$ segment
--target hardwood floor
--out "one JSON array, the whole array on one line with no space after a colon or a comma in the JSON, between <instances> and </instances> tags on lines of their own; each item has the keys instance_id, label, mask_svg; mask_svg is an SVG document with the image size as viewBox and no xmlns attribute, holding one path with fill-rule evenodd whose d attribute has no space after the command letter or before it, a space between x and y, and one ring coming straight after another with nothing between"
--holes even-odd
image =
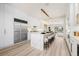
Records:
<instances>
[{"instance_id":1,"label":"hardwood floor","mask_svg":"<svg viewBox=\"0 0 79 59\"><path fill-rule=\"evenodd\" d=\"M65 42L63 38L64 37L56 37L54 41L51 45L49 49L41 51L31 47L30 42L26 41L25 41L21 43L19 43L11 47L0 50L0 55L3 56L69 56L69 53Z\"/></svg>"}]
</instances>

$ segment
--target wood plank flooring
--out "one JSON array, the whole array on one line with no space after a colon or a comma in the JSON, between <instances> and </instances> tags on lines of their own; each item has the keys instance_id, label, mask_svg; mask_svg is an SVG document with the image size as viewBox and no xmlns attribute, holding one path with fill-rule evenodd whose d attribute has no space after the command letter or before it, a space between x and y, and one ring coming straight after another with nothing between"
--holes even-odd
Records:
<instances>
[{"instance_id":1,"label":"wood plank flooring","mask_svg":"<svg viewBox=\"0 0 79 59\"><path fill-rule=\"evenodd\" d=\"M19 43L11 47L0 50L0 56L69 56L69 53L65 42L63 37L56 37L53 43L51 44L49 49L41 51L31 47L30 42L25 41L21 43Z\"/></svg>"}]
</instances>

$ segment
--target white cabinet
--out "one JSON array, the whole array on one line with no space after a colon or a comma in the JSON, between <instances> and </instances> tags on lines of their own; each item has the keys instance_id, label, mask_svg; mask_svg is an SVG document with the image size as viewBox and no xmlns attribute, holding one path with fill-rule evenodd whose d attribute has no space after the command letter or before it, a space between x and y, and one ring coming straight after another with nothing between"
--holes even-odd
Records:
<instances>
[{"instance_id":1,"label":"white cabinet","mask_svg":"<svg viewBox=\"0 0 79 59\"><path fill-rule=\"evenodd\" d=\"M4 44L4 8L3 4L0 4L0 48L3 48Z\"/></svg>"},{"instance_id":2,"label":"white cabinet","mask_svg":"<svg viewBox=\"0 0 79 59\"><path fill-rule=\"evenodd\" d=\"M40 50L44 50L44 47L43 49L44 45L44 35L39 33L40 32L31 32L31 45L32 47Z\"/></svg>"},{"instance_id":3,"label":"white cabinet","mask_svg":"<svg viewBox=\"0 0 79 59\"><path fill-rule=\"evenodd\" d=\"M4 21L5 25L5 27L4 25L6 32L5 36L6 42L5 41L6 45L12 45L14 43L13 36L13 18L11 13L9 12L8 12L11 8L9 6L5 5L5 23Z\"/></svg>"},{"instance_id":4,"label":"white cabinet","mask_svg":"<svg viewBox=\"0 0 79 59\"><path fill-rule=\"evenodd\" d=\"M0 4L0 48L3 48L8 46L13 45L13 20L12 15L8 12L10 11L8 10L12 8L9 8L10 7L5 4Z\"/></svg>"}]
</instances>

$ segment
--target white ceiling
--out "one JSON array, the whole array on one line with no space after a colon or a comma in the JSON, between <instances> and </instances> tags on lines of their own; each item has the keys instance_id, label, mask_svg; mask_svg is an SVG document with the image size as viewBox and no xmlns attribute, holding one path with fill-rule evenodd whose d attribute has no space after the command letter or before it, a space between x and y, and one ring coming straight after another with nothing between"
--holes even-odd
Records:
<instances>
[{"instance_id":1,"label":"white ceiling","mask_svg":"<svg viewBox=\"0 0 79 59\"><path fill-rule=\"evenodd\" d=\"M46 19L47 17L41 10L42 7L50 16L51 17L53 18L62 16L66 14L67 12L67 11L69 4L67 3L13 3L10 5L12 5L18 9L26 13L26 14L35 18L42 19Z\"/></svg>"}]
</instances>

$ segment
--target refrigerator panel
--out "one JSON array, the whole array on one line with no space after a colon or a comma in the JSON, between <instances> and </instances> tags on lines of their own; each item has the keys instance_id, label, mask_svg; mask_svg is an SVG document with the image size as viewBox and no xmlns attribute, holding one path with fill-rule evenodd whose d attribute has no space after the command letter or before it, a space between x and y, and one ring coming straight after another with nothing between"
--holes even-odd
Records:
<instances>
[{"instance_id":1,"label":"refrigerator panel","mask_svg":"<svg viewBox=\"0 0 79 59\"><path fill-rule=\"evenodd\" d=\"M16 21L18 22L14 21L14 43L17 43L22 41L27 40L27 24L20 21L21 22ZM16 18L16 20L17 20L17 19Z\"/></svg>"},{"instance_id":2,"label":"refrigerator panel","mask_svg":"<svg viewBox=\"0 0 79 59\"><path fill-rule=\"evenodd\" d=\"M20 23L16 22L14 22L14 31L16 32L20 31Z\"/></svg>"},{"instance_id":3,"label":"refrigerator panel","mask_svg":"<svg viewBox=\"0 0 79 59\"><path fill-rule=\"evenodd\" d=\"M27 32L27 24L21 24L21 32Z\"/></svg>"},{"instance_id":4,"label":"refrigerator panel","mask_svg":"<svg viewBox=\"0 0 79 59\"><path fill-rule=\"evenodd\" d=\"M14 43L17 43L21 41L20 38L20 32L14 32Z\"/></svg>"}]
</instances>

